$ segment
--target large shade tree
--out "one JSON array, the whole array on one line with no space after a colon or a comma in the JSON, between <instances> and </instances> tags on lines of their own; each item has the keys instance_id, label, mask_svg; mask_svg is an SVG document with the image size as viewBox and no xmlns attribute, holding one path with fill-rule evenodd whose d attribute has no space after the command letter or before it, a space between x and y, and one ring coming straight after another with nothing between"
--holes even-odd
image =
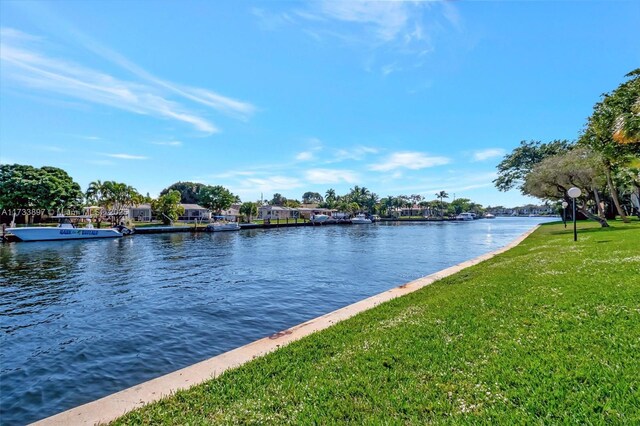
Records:
<instances>
[{"instance_id":1,"label":"large shade tree","mask_svg":"<svg viewBox=\"0 0 640 426\"><path fill-rule=\"evenodd\" d=\"M581 189L582 194L577 201L576 207L584 215L599 222L603 227L607 227L608 223L605 218L594 214L589 210L588 203L593 202L598 202L594 190L605 185L604 176L602 172L602 163L598 153L583 148L576 148L568 152L550 157L542 161L537 165L526 175L522 189L524 194L551 201L572 201L568 195L568 190L573 187Z\"/></svg>"},{"instance_id":2,"label":"large shade tree","mask_svg":"<svg viewBox=\"0 0 640 426\"><path fill-rule=\"evenodd\" d=\"M638 115L640 106L640 70L636 70L626 76L632 77L610 93L604 94L602 100L595 105L592 113L579 139L579 144L585 146L599 153L610 194L617 211L624 222L629 221L621 204L615 175L622 169L637 163L640 156L640 119Z\"/></svg>"},{"instance_id":3,"label":"large shade tree","mask_svg":"<svg viewBox=\"0 0 640 426\"><path fill-rule=\"evenodd\" d=\"M207 186L201 189L199 196L200 200L199 204L204 207L218 214L225 210L229 209L233 203L239 201L238 197L232 193L226 188L217 184L216 186Z\"/></svg>"},{"instance_id":4,"label":"large shade tree","mask_svg":"<svg viewBox=\"0 0 640 426\"><path fill-rule=\"evenodd\" d=\"M517 187L522 191L522 185L527 174L539 163L546 158L567 152L572 147L572 143L566 140L556 140L546 143L531 140L533 141L521 141L519 146L510 153L504 156L503 160L497 165L498 173L498 178L493 181L496 187L501 191L507 191Z\"/></svg>"},{"instance_id":5,"label":"large shade tree","mask_svg":"<svg viewBox=\"0 0 640 426\"><path fill-rule=\"evenodd\" d=\"M176 190L172 190L160 196L157 199L152 201L151 206L155 216L160 217L164 224L170 224L178 219L183 214L185 210L181 203L181 193Z\"/></svg>"},{"instance_id":6,"label":"large shade tree","mask_svg":"<svg viewBox=\"0 0 640 426\"><path fill-rule=\"evenodd\" d=\"M314 192L308 191L310 192L305 192L302 197L302 203L307 204L319 204L323 202L324 200L321 194Z\"/></svg>"},{"instance_id":7,"label":"large shade tree","mask_svg":"<svg viewBox=\"0 0 640 426\"><path fill-rule=\"evenodd\" d=\"M14 165L0 165L0 209L11 215L11 211L17 211L19 216L25 212L29 212L25 218L25 222L32 221L34 216L33 211L54 214L69 209L77 209L82 205L83 195L80 187L64 170L53 167L46 167L38 168L27 165L12 164Z\"/></svg>"},{"instance_id":8,"label":"large shade tree","mask_svg":"<svg viewBox=\"0 0 640 426\"><path fill-rule=\"evenodd\" d=\"M160 194L162 196L168 193L173 190L179 191L181 198L181 203L190 204L201 204L201 193L202 189L209 186L201 183L189 182L185 182L179 181L162 190Z\"/></svg>"}]
</instances>

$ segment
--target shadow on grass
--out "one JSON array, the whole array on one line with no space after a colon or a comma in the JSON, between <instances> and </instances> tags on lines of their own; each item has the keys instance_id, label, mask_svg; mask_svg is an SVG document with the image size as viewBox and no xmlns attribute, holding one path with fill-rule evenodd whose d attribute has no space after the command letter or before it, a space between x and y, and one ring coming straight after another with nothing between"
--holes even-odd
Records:
<instances>
[{"instance_id":1,"label":"shadow on grass","mask_svg":"<svg viewBox=\"0 0 640 426\"><path fill-rule=\"evenodd\" d=\"M578 227L577 232L578 234L593 233L606 232L625 231L629 231L635 228L622 227L618 227L612 226L611 227L605 228L600 227L582 228ZM573 227L569 228L558 231L552 231L548 233L551 235L564 235L573 234Z\"/></svg>"}]
</instances>

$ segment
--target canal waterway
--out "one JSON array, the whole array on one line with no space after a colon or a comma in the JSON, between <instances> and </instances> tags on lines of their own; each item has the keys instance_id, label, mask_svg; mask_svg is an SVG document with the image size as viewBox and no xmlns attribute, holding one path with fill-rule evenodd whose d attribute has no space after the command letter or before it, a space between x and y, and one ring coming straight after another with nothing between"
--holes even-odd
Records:
<instances>
[{"instance_id":1,"label":"canal waterway","mask_svg":"<svg viewBox=\"0 0 640 426\"><path fill-rule=\"evenodd\" d=\"M442 222L284 228L220 233L142 235L108 240L19 243L3 244L0 248L0 420L5 425L29 423L203 360L407 282L499 248L547 218L498 218L468 222Z\"/></svg>"}]
</instances>

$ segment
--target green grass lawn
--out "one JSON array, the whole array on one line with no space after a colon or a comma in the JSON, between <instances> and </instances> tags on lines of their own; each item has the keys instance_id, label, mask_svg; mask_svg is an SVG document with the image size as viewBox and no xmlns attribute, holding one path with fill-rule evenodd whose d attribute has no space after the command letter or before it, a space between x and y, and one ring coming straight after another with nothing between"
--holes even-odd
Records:
<instances>
[{"instance_id":1,"label":"green grass lawn","mask_svg":"<svg viewBox=\"0 0 640 426\"><path fill-rule=\"evenodd\" d=\"M117 420L115 424L337 424L417 424L640 424L640 222L626 225L615 221L610 229L600 229L595 223L581 223L578 243L573 242L571 228L556 224L545 225L516 248L402 298L396 299L231 371L218 378L131 413Z\"/></svg>"}]
</instances>

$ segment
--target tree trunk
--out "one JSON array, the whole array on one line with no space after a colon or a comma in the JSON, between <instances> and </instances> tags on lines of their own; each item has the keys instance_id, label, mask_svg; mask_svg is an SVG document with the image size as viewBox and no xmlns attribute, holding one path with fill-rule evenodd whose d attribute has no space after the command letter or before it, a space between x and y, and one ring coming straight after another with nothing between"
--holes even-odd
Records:
<instances>
[{"instance_id":1,"label":"tree trunk","mask_svg":"<svg viewBox=\"0 0 640 426\"><path fill-rule=\"evenodd\" d=\"M599 216L604 218L605 216L604 211L602 207L598 193L597 188L594 188L593 191L596 204L598 213Z\"/></svg>"},{"instance_id":2,"label":"tree trunk","mask_svg":"<svg viewBox=\"0 0 640 426\"><path fill-rule=\"evenodd\" d=\"M611 196L617 211L624 223L629 223L629 220L624 212L621 207L619 202L617 190L612 180L611 175L611 168L609 164L605 164L605 172Z\"/></svg>"},{"instance_id":3,"label":"tree trunk","mask_svg":"<svg viewBox=\"0 0 640 426\"><path fill-rule=\"evenodd\" d=\"M590 219L594 220L600 223L601 227L609 227L609 225L605 218L593 214L593 213L589 212L585 205L580 206L576 205L577 210Z\"/></svg>"}]
</instances>

